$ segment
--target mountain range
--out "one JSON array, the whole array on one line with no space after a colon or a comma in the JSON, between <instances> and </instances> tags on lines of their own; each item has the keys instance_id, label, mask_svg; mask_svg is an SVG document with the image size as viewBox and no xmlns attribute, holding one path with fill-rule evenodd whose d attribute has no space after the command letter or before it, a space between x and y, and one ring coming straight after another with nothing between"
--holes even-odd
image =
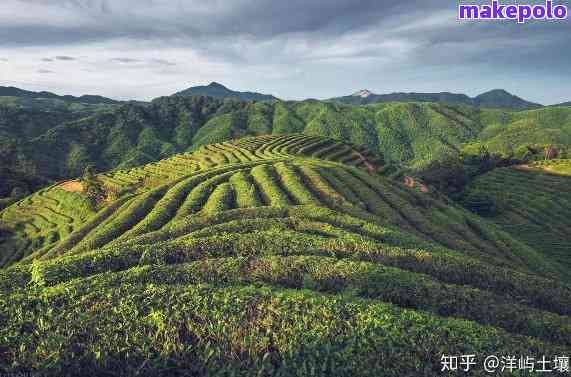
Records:
<instances>
[{"instance_id":1,"label":"mountain range","mask_svg":"<svg viewBox=\"0 0 571 377\"><path fill-rule=\"evenodd\" d=\"M70 95L59 95L45 91L37 92L25 90L14 87L6 87L0 86L0 97L13 97L22 98L45 99L52 99L89 104L116 104L120 102L112 99L97 95L83 95L78 97Z\"/></svg>"},{"instance_id":2,"label":"mountain range","mask_svg":"<svg viewBox=\"0 0 571 377\"><path fill-rule=\"evenodd\" d=\"M525 100L502 89L494 89L472 98L464 94L458 94L446 92L434 93L403 93L375 94L368 90L364 89L357 92L352 95L332 98L328 101L339 102L347 104L360 105L385 102L432 102L445 103L455 105L466 105L484 108L491 108L515 110L519 111L535 109L543 107L543 105ZM217 82L213 82L205 86L195 86L179 92L174 96L206 96L228 98L237 98L241 100L258 101L276 101L280 99L272 95L249 92L234 91Z\"/></svg>"},{"instance_id":3,"label":"mountain range","mask_svg":"<svg viewBox=\"0 0 571 377\"><path fill-rule=\"evenodd\" d=\"M362 105L374 103L393 102L426 102L445 103L455 105L466 105L483 108L507 109L516 111L537 109L543 107L543 105L525 100L502 89L494 89L474 97L470 97L464 94L446 92L432 93L406 93L398 92L386 94L377 94L365 89L356 92L351 95L331 98L329 101L355 105ZM116 105L124 102L97 95L83 95L78 97L70 95L59 95L45 91L37 92L25 90L14 87L0 87L0 104L11 104L7 99L21 99L17 103L22 106L48 107L61 107L62 103L100 106L105 105ZM273 95L247 91L235 91L215 81L207 85L193 86L172 95L175 96L187 97L198 96L206 96L220 98L232 98L247 101L261 102L266 101L279 101L280 99ZM565 102L554 106L570 106L571 102ZM40 100L49 100L57 102L48 102ZM21 102L23 98L27 102Z\"/></svg>"},{"instance_id":4,"label":"mountain range","mask_svg":"<svg viewBox=\"0 0 571 377\"><path fill-rule=\"evenodd\" d=\"M527 101L502 89L496 89L481 94L472 98L464 94L458 94L446 92L434 93L403 93L375 94L368 90L361 90L349 96L333 98L330 100L350 104L361 105L373 103L388 102L438 102L459 105L466 105L484 108L497 108L515 110L528 110L540 108L543 105Z\"/></svg>"}]
</instances>

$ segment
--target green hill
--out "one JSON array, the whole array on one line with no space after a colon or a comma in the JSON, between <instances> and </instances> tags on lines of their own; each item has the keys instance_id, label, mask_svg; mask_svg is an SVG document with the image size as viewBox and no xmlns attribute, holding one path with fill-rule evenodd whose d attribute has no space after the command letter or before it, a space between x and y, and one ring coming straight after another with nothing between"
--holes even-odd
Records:
<instances>
[{"instance_id":1,"label":"green hill","mask_svg":"<svg viewBox=\"0 0 571 377\"><path fill-rule=\"evenodd\" d=\"M137 168L119 170L49 187L0 212L3 226L0 261L8 267L0 270L0 368L10 373L39 371L51 375L66 374L109 375L306 375L439 375L442 354L511 355L567 355L571 347L571 287L562 281L569 276L554 259L436 193L426 193L379 176L385 162L379 154L328 138L296 134L253 137L193 148L196 150ZM296 119L316 126L323 124L310 105L296 109ZM224 121L254 127L251 123L229 117ZM200 141L217 137L206 131ZM284 110L278 119L294 115ZM486 375L480 368L474 375Z\"/></svg>"},{"instance_id":2,"label":"green hill","mask_svg":"<svg viewBox=\"0 0 571 377\"><path fill-rule=\"evenodd\" d=\"M561 107L553 107L523 112L513 112L491 111L483 112L480 121L487 125L478 137L487 145L490 150L506 154L526 146L535 144L546 145L560 145L569 146L571 142L571 112L569 108Z\"/></svg>"},{"instance_id":3,"label":"green hill","mask_svg":"<svg viewBox=\"0 0 571 377\"><path fill-rule=\"evenodd\" d=\"M8 107L26 110L32 110L50 112L57 112L78 113L81 115L86 116L94 112L102 110L110 109L120 106L116 103L100 103L80 102L64 100L57 98L30 98L26 97L0 96L0 106Z\"/></svg>"}]
</instances>

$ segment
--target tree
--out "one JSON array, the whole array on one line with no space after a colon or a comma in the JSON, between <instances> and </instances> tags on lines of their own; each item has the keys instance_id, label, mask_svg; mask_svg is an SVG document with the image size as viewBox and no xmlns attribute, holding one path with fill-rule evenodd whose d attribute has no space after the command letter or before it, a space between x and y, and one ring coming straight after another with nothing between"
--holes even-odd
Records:
<instances>
[{"instance_id":1,"label":"tree","mask_svg":"<svg viewBox=\"0 0 571 377\"><path fill-rule=\"evenodd\" d=\"M78 176L88 166L90 161L89 154L85 146L73 143L70 148L68 155L67 153L66 163L64 175L67 176Z\"/></svg>"},{"instance_id":2,"label":"tree","mask_svg":"<svg viewBox=\"0 0 571 377\"><path fill-rule=\"evenodd\" d=\"M102 187L95 174L91 165L85 167L82 179L83 190L85 194L91 201L94 206L99 202L105 199L106 196L105 191Z\"/></svg>"},{"instance_id":3,"label":"tree","mask_svg":"<svg viewBox=\"0 0 571 377\"><path fill-rule=\"evenodd\" d=\"M468 181L469 178L465 168L460 159L459 156L449 153L450 154L445 154L434 160L425 168L419 174L422 179L427 183L446 193L451 194L457 193L461 191Z\"/></svg>"},{"instance_id":4,"label":"tree","mask_svg":"<svg viewBox=\"0 0 571 377\"><path fill-rule=\"evenodd\" d=\"M30 192L26 189L19 186L17 186L13 188L13 189L10 196L15 199L20 199L30 194Z\"/></svg>"}]
</instances>

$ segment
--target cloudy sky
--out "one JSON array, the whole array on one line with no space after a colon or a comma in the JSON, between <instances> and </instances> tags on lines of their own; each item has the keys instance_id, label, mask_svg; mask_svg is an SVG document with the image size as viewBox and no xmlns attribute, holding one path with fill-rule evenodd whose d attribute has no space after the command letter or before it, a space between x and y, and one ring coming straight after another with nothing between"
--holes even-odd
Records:
<instances>
[{"instance_id":1,"label":"cloudy sky","mask_svg":"<svg viewBox=\"0 0 571 377\"><path fill-rule=\"evenodd\" d=\"M16 86L31 90L47 90L62 94L99 94L118 99L149 99L178 91L187 87L216 81L236 90L250 90L273 94L283 99L324 98L348 94L364 88L380 93L399 91L450 91L476 95L489 89L502 88L533 101L549 104L571 100L571 21L536 21L521 25L511 22L457 22L457 2L438 0L395 1L391 0L16 0L0 0L0 85Z\"/></svg>"}]
</instances>

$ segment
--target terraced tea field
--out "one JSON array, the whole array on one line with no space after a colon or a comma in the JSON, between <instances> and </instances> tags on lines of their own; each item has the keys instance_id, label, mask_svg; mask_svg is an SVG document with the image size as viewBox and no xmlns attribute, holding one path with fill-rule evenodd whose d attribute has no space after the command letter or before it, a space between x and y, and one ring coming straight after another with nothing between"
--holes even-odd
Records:
<instances>
[{"instance_id":1,"label":"terraced tea field","mask_svg":"<svg viewBox=\"0 0 571 377\"><path fill-rule=\"evenodd\" d=\"M497 169L476 179L467 191L467 197L481 193L498 203L500 208L497 215L491 218L500 228L557 262L559 268L565 279L569 281L571 269L571 177L565 174L565 169L568 165L567 159L553 162L537 163L524 168L509 168Z\"/></svg>"},{"instance_id":2,"label":"terraced tea field","mask_svg":"<svg viewBox=\"0 0 571 377\"><path fill-rule=\"evenodd\" d=\"M7 208L0 215L14 229L4 237L1 251L5 267L0 273L0 367L10 372L42 371L48 374L77 372L80 367L85 374L134 375L346 375L437 375L442 354L566 355L571 349L571 286L561 282L565 274L558 264L541 252L437 194L411 189L378 174L383 168L382 157L362 149L326 138L297 135L276 135L242 139L201 147L198 151L129 170L117 170L96 177L114 196L90 211L74 206L66 211L71 229L63 235L60 224L38 223L36 216L17 218L23 208L38 213L50 204L48 199L57 194L80 199L82 193L68 193L55 186ZM37 239L49 230L60 235L35 247L10 248L9 244Z\"/></svg>"},{"instance_id":3,"label":"terraced tea field","mask_svg":"<svg viewBox=\"0 0 571 377\"><path fill-rule=\"evenodd\" d=\"M324 138L295 136L271 136L254 141L250 139L243 139L236 144L226 143L203 146L194 153L183 154L138 168L127 170L117 170L96 176L104 190L112 196L112 200L93 207L86 198L75 192L67 192L63 185L55 184L21 201L0 213L0 266L7 265L24 257L39 249L46 252L69 234L94 217L97 211L101 210L95 220L112 216L115 210L132 196L136 196L165 183L173 183L177 180L220 165L248 163L256 164L259 160L292 157L290 153L318 157L324 159L341 159L352 166L374 169L381 166L382 162L379 157L365 150Z\"/></svg>"},{"instance_id":4,"label":"terraced tea field","mask_svg":"<svg viewBox=\"0 0 571 377\"><path fill-rule=\"evenodd\" d=\"M89 217L93 216L94 212L87 199L80 194L65 191L58 185L54 185L38 192L14 204L0 213L0 266L8 265L19 260L34 250L50 246L66 238L72 233L80 228Z\"/></svg>"}]
</instances>

